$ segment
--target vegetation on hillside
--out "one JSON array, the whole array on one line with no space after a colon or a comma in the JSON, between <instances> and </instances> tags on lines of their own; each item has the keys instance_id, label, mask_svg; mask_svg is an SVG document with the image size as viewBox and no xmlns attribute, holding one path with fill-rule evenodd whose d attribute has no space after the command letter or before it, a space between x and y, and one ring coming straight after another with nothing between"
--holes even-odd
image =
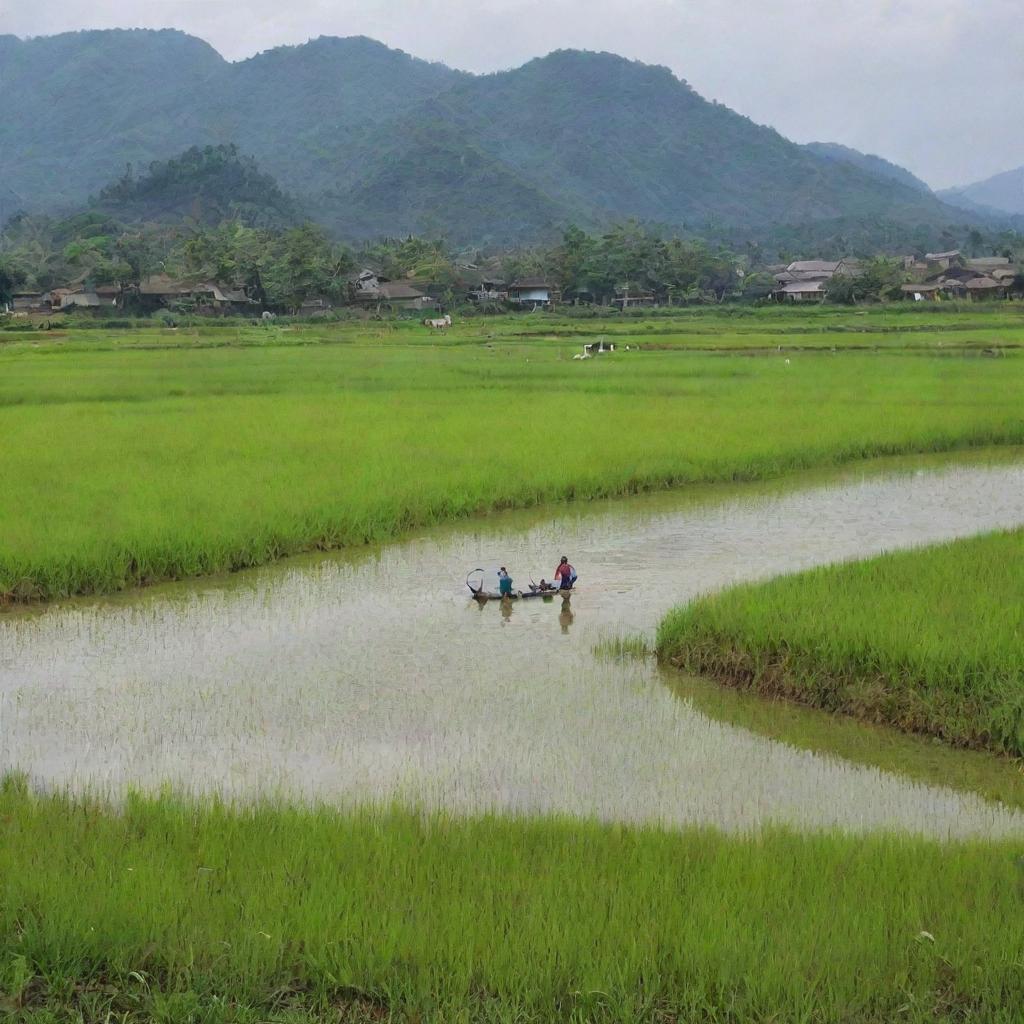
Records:
<instances>
[{"instance_id":1,"label":"vegetation on hillside","mask_svg":"<svg viewBox=\"0 0 1024 1024\"><path fill-rule=\"evenodd\" d=\"M571 222L596 230L630 218L719 242L742 238L777 251L793 230L829 250L837 229L870 251L941 246L943 233L962 237L979 218L949 206L896 173L879 174L876 166L823 156L702 97L668 71L606 54L562 50L508 72L474 77L410 57L367 39L319 39L298 47L279 47L237 64L228 63L200 41L176 32L112 31L5 41L3 77L6 116L0 128L0 222L19 209L53 211L82 201L129 165L143 168L190 148L229 143L251 155L331 233L352 240L409 233L442 235L460 244L550 241Z\"/></svg>"},{"instance_id":2,"label":"vegetation on hillside","mask_svg":"<svg viewBox=\"0 0 1024 1024\"><path fill-rule=\"evenodd\" d=\"M703 674L771 696L782 695L812 705L940 737L954 744L987 748L1017 757L1024 756L1024 644L1024 589L1020 569L1024 556L1024 532L1017 531L955 542L923 550L894 553L862 562L822 568L764 583L742 586L702 599L671 614L661 625L658 641L660 657L691 672Z\"/></svg>"},{"instance_id":3,"label":"vegetation on hillside","mask_svg":"<svg viewBox=\"0 0 1024 1024\"><path fill-rule=\"evenodd\" d=\"M932 192L927 184L906 169L874 154L866 154L852 148L836 143L813 142L805 144L805 148L818 156L836 161L849 163L877 176L898 182L926 194Z\"/></svg>"},{"instance_id":4,"label":"vegetation on hillside","mask_svg":"<svg viewBox=\"0 0 1024 1024\"><path fill-rule=\"evenodd\" d=\"M104 188L89 204L90 211L103 213L125 225L152 223L217 225L225 221L238 221L248 226L267 228L293 227L306 219L295 200L284 194L272 177L260 171L252 158L242 156L235 145L192 147L171 160L152 163L140 177L130 165L118 180Z\"/></svg>"},{"instance_id":5,"label":"vegetation on hillside","mask_svg":"<svg viewBox=\"0 0 1024 1024\"><path fill-rule=\"evenodd\" d=\"M938 195L950 204L974 212L1000 213L1015 217L1019 223L1024 217L1024 167L1019 167L993 176L987 179L964 186L944 190Z\"/></svg>"}]
</instances>

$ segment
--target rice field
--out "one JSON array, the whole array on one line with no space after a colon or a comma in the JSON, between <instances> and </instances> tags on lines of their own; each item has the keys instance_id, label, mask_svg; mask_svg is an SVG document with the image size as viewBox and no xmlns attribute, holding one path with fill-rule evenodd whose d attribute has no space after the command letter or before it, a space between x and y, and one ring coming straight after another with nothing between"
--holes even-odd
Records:
<instances>
[{"instance_id":1,"label":"rice field","mask_svg":"<svg viewBox=\"0 0 1024 1024\"><path fill-rule=\"evenodd\" d=\"M256 566L295 552L359 546L361 550L193 585L0 615L0 1017L18 1024L395 1022L810 1024L1016 1024L1024 1001L1021 788L1008 763L899 736L892 745L791 719L781 739L757 712L733 713L672 690L638 639L675 603L706 588L907 542L1019 522L1019 470L1005 464L937 475L866 476L805 496L771 484L708 502L696 485L759 480L884 455L1024 444L1022 310L731 311L634 318L507 317L466 322L442 339L411 322L223 324L0 333L0 603L45 600ZM1008 677L1020 620L995 609L1022 596L1010 577L1022 535L1004 534L955 545L807 576L823 589L789 594L794 578L776 582L781 611L808 600L839 656L857 648L853 627L873 628L893 664L934 670L922 688L904 670L898 699L979 732L953 741L1006 749L1021 736ZM499 549L521 569L570 538L590 572L573 610L472 608L453 592L452 569ZM686 486L686 495L639 499L620 510L543 510L540 505ZM897 620L908 612L924 655L900 662ZM576 362L582 341L615 338L616 355ZM489 515L492 523L448 534L422 527ZM677 653L679 612L658 633L661 654ZM831 607L821 597L845 586L850 600ZM532 507L514 526L494 512ZM845 606L854 620L844 635L833 622ZM897 700L856 709L877 719ZM414 530L417 540L377 546Z\"/></svg>"},{"instance_id":2,"label":"rice field","mask_svg":"<svg viewBox=\"0 0 1024 1024\"><path fill-rule=\"evenodd\" d=\"M0 349L0 470L5 499L0 505L0 601L45 600L257 565L286 554L383 540L429 524L509 508L704 482L757 479L884 454L1024 442L1020 400L1024 361L1011 353L998 360L945 352L762 352L765 337L780 343L824 322L815 315L754 318L755 344L746 354L686 351L695 338L727 347L749 343L724 317L650 320L657 330L691 331L681 349L634 344L646 321L633 324L614 355L583 362L571 359L580 342L560 336L561 320L529 317L474 321L443 339L410 322L263 328L226 324L171 331L110 331L10 333ZM954 343L978 330L978 345L1013 339L1023 330L1016 313L1002 312L985 328L979 313L950 327L951 314L901 317ZM903 346L916 335L879 320L877 336ZM853 313L822 338L847 338ZM604 322L580 319L568 327L600 332Z\"/></svg>"},{"instance_id":3,"label":"rice field","mask_svg":"<svg viewBox=\"0 0 1024 1024\"><path fill-rule=\"evenodd\" d=\"M985 748L1016 757L1024 756L1024 532L1016 530L804 572L707 596L670 614L661 624L657 643L661 657L687 670L707 675L769 695L781 695L820 707L938 737L953 744Z\"/></svg>"},{"instance_id":4,"label":"rice field","mask_svg":"<svg viewBox=\"0 0 1024 1024\"><path fill-rule=\"evenodd\" d=\"M16 778L8 778L0 799L0 994L7 1019L17 1022L72 1020L247 1022L264 1021L723 1022L940 1021L1015 1022L1024 999L1020 842L941 845L900 836L803 836L780 831L738 840L700 829L678 832L562 820L454 819L386 808L345 813L268 804L246 809L165 797L132 799L118 813L87 799L32 796Z\"/></svg>"}]
</instances>

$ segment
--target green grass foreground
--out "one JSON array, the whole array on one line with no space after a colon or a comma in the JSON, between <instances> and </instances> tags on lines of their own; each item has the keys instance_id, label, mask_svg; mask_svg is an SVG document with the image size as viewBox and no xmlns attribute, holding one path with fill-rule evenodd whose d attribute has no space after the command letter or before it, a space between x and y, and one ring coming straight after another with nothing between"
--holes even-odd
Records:
<instances>
[{"instance_id":1,"label":"green grass foreground","mask_svg":"<svg viewBox=\"0 0 1024 1024\"><path fill-rule=\"evenodd\" d=\"M548 329L544 317L472 321L443 338L416 324L279 329L227 326L182 333L77 331L61 337L39 332L0 348L0 602L48 599L254 566L286 554L382 540L436 522L548 501L616 495L687 483L755 479L873 456L1024 442L1024 359L897 352L742 355L654 349L623 351L638 340L615 322L620 352L597 360L573 361L579 340L527 335ZM664 345L762 345L787 340L784 331L829 330L818 342L854 337L841 332L861 323L879 328L888 345L921 343L921 327L930 327L927 345L990 344L1023 335L1017 317L994 313L988 331L982 313L958 324L949 314L858 321L847 314L755 318L745 340L722 318L657 320ZM601 331L602 321L579 321L590 332Z\"/></svg>"},{"instance_id":2,"label":"green grass foreground","mask_svg":"<svg viewBox=\"0 0 1024 1024\"><path fill-rule=\"evenodd\" d=\"M422 818L404 811L339 812L266 806L244 810L165 798L132 798L119 813L85 800L32 796L13 778L0 791L0 1011L16 1022L83 1021L417 1021L802 1022L1017 1022L1024 997L1021 844L940 844L904 837L802 836L779 831L741 839L706 830L674 832L552 820Z\"/></svg>"},{"instance_id":3,"label":"green grass foreground","mask_svg":"<svg viewBox=\"0 0 1024 1024\"><path fill-rule=\"evenodd\" d=\"M860 562L828 566L762 583L743 585L703 598L670 614L660 625L657 646L660 657L688 671L820 707L936 736L958 745L986 748L1019 757L1024 751L1024 531L1013 531L886 555Z\"/></svg>"}]
</instances>

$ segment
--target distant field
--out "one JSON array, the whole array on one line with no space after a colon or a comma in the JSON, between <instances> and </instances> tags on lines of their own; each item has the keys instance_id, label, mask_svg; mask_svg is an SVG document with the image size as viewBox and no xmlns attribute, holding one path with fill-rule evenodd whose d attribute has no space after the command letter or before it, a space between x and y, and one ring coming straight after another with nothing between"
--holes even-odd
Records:
<instances>
[{"instance_id":1,"label":"distant field","mask_svg":"<svg viewBox=\"0 0 1024 1024\"><path fill-rule=\"evenodd\" d=\"M876 455L1024 441L1024 358L940 353L778 353L746 357L658 349L649 344L586 362L571 359L581 343L522 336L541 316L473 321L443 337L412 323L267 328L226 325L180 330L37 332L0 345L0 469L5 499L0 505L0 599L21 600L114 590L131 584L255 565L287 553L378 540L433 522L546 501L618 494L701 481L751 479ZM992 328L929 334L937 345L973 337L983 346L1012 331L995 316ZM726 348L742 340L735 333L701 334ZM724 317L684 318L719 332ZM778 323L819 323L818 312Z\"/></svg>"},{"instance_id":2,"label":"distant field","mask_svg":"<svg viewBox=\"0 0 1024 1024\"><path fill-rule=\"evenodd\" d=\"M894 553L862 562L825 567L763 583L740 586L700 600L671 614L661 625L658 642L660 656L690 672L703 674L771 696L782 695L825 708L936 736L956 744L986 748L1019 757L1024 754L1024 532L1018 531L958 541L928 549Z\"/></svg>"},{"instance_id":3,"label":"distant field","mask_svg":"<svg viewBox=\"0 0 1024 1024\"><path fill-rule=\"evenodd\" d=\"M779 831L745 838L698 830L679 833L555 820L421 818L403 811L350 813L272 806L240 810L173 800L133 798L121 812L59 796L36 799L10 778L0 797L0 1008L16 1024L72 1020L239 1022L375 1021L604 1022L786 1022L1015 1022L1024 997L1021 843L942 845L900 836L797 835Z\"/></svg>"},{"instance_id":4,"label":"distant field","mask_svg":"<svg viewBox=\"0 0 1024 1024\"><path fill-rule=\"evenodd\" d=\"M124 321L109 327L101 320L35 317L33 321L14 321L18 329L0 330L0 348L55 343L86 348L227 345L340 344L355 341L402 341L431 344L477 343L490 341L573 342L572 351L580 351L581 342L607 338L621 344L645 343L693 348L825 347L854 348L899 348L1018 347L1024 343L1024 303L1001 303L992 307L975 304L920 307L910 304L860 309L829 306L697 307L649 315L631 314L608 317L563 313L546 313L457 318L453 328L443 334L426 329L416 317L357 320L292 321L283 319L264 324L246 320L225 321L183 318L182 326L171 329L150 320ZM28 324L54 324L54 331L24 330Z\"/></svg>"}]
</instances>

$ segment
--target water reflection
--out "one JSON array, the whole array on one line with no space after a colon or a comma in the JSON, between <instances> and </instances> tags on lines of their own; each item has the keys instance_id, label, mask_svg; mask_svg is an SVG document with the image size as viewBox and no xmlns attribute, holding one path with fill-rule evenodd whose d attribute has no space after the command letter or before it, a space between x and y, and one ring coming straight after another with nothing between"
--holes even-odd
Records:
<instances>
[{"instance_id":1,"label":"water reflection","mask_svg":"<svg viewBox=\"0 0 1024 1024\"><path fill-rule=\"evenodd\" d=\"M387 547L288 563L225 581L171 587L107 602L79 602L33 614L0 617L0 768L21 767L46 784L110 789L161 784L238 795L272 792L338 802L397 798L464 811L561 812L627 821L697 822L744 830L770 822L860 830L899 827L942 836L1018 834L1022 816L978 797L774 739L769 728L745 729L672 692L650 662L594 657L593 647L610 637L650 631L669 606L707 589L817 563L1024 522L1024 469L1006 465L844 478L839 484L798 489L735 488L533 513L530 527L512 516ZM566 606L560 599L473 606L462 582L467 567L498 562L528 566L567 546L586 581ZM947 767L936 777L956 779L960 755L943 751Z\"/></svg>"},{"instance_id":2,"label":"water reflection","mask_svg":"<svg viewBox=\"0 0 1024 1024\"><path fill-rule=\"evenodd\" d=\"M570 627L573 624L575 617L570 601L564 599L561 603L561 609L559 615L559 622L561 629L562 635L568 635Z\"/></svg>"}]
</instances>

